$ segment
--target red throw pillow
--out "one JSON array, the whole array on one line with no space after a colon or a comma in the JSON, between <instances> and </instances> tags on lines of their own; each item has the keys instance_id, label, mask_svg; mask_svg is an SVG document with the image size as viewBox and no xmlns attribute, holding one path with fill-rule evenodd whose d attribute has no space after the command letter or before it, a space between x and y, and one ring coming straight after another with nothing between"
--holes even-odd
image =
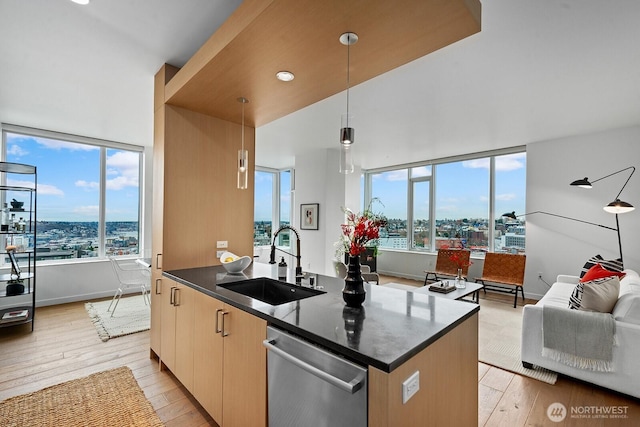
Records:
<instances>
[{"instance_id":1,"label":"red throw pillow","mask_svg":"<svg viewBox=\"0 0 640 427\"><path fill-rule=\"evenodd\" d=\"M586 273L580 280L582 283L598 279L612 276L616 276L621 280L627 273L611 271L606 269L599 263L597 263L586 272Z\"/></svg>"}]
</instances>

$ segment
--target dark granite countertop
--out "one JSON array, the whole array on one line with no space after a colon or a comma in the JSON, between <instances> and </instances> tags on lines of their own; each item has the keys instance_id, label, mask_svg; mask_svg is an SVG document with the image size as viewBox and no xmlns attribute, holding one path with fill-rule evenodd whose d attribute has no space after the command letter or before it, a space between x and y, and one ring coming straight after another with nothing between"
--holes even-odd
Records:
<instances>
[{"instance_id":1,"label":"dark granite countertop","mask_svg":"<svg viewBox=\"0 0 640 427\"><path fill-rule=\"evenodd\" d=\"M360 310L346 307L341 294L343 280L333 277L312 274L317 286L321 286L326 293L297 301L274 306L218 286L226 283L260 277L277 278L276 265L253 263L242 274L228 274L221 265L164 272L165 276L266 320L270 324L290 332L333 351L357 363L373 366L385 372L391 372L479 310L479 305L396 289L366 284L366 299ZM288 271L288 283L295 283L293 268ZM303 280L302 285L308 284L308 280Z\"/></svg>"}]
</instances>

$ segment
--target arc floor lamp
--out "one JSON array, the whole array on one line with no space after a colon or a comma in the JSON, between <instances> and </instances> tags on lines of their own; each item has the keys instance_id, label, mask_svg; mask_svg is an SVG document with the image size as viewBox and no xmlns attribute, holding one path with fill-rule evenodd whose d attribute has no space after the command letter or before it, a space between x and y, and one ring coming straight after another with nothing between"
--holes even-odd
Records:
<instances>
[{"instance_id":1,"label":"arc floor lamp","mask_svg":"<svg viewBox=\"0 0 640 427\"><path fill-rule=\"evenodd\" d=\"M579 219L542 211L536 211L524 214L518 215L513 212L501 215L515 220L519 217L535 214L543 214L588 224L615 231L617 232L619 250L621 263L623 263L623 257L619 221L618 214L631 212L636 208L628 202L620 200L620 196L635 171L635 167L631 166L606 175L590 182L587 177L571 182L571 186L577 186L583 188L592 188L592 184L620 173L631 170L631 173L618 193L612 202L602 208L607 212L615 214L616 224L615 228Z\"/></svg>"}]
</instances>

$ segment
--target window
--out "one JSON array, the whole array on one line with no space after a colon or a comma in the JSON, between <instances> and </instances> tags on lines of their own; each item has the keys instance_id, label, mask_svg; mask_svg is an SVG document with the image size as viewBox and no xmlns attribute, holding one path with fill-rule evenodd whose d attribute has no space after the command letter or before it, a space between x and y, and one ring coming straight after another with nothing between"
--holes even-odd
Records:
<instances>
[{"instance_id":1,"label":"window","mask_svg":"<svg viewBox=\"0 0 640 427\"><path fill-rule=\"evenodd\" d=\"M380 213L387 217L388 223L386 229L381 230L381 236L379 240L381 248L407 249L407 201L408 169L400 169L371 174L371 197L379 200L380 202L371 207L375 212Z\"/></svg>"},{"instance_id":2,"label":"window","mask_svg":"<svg viewBox=\"0 0 640 427\"><path fill-rule=\"evenodd\" d=\"M377 197L383 207L379 210L389 218L389 226L381 233L380 248L435 251L443 247L468 248L478 257L489 251L524 251L525 234L524 227L519 221L507 223L501 215L506 212L524 213L526 182L526 152L502 150L480 156L466 156L455 159L413 165L409 168L402 167L366 172L364 180L368 185L365 189L365 202Z\"/></svg>"},{"instance_id":3,"label":"window","mask_svg":"<svg viewBox=\"0 0 640 427\"><path fill-rule=\"evenodd\" d=\"M81 258L128 255L140 253L140 215L141 195L139 190L142 162L142 147L138 147L52 132L7 125L3 127L4 161L35 165L38 171L37 234L38 260Z\"/></svg>"},{"instance_id":4,"label":"window","mask_svg":"<svg viewBox=\"0 0 640 427\"><path fill-rule=\"evenodd\" d=\"M495 211L496 215L495 226L495 244L494 251L501 252L523 253L525 249L525 223L523 218L514 221L501 216L505 213L514 212L518 214L525 214L525 192L523 184L526 180L526 153L516 153L507 155L495 157Z\"/></svg>"},{"instance_id":5,"label":"window","mask_svg":"<svg viewBox=\"0 0 640 427\"><path fill-rule=\"evenodd\" d=\"M285 170L281 171L262 168L256 168L255 175L254 214L254 246L271 246L271 235L281 226L290 224L292 202L291 197L292 191L292 170ZM277 246L288 247L290 238L288 229L278 235Z\"/></svg>"}]
</instances>

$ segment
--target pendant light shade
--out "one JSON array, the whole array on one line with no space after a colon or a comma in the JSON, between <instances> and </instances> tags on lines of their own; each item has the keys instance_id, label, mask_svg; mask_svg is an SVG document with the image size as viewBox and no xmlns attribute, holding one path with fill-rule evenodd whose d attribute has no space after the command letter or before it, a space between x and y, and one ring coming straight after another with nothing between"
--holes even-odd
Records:
<instances>
[{"instance_id":1,"label":"pendant light shade","mask_svg":"<svg viewBox=\"0 0 640 427\"><path fill-rule=\"evenodd\" d=\"M627 202L617 199L606 206L603 209L607 212L616 214L621 213L627 213L632 211L636 208L634 206Z\"/></svg>"},{"instance_id":2,"label":"pendant light shade","mask_svg":"<svg viewBox=\"0 0 640 427\"><path fill-rule=\"evenodd\" d=\"M343 34L339 37L342 44L347 46L347 79L346 102L346 113L342 117L342 125L340 131L340 159L339 172L345 174L354 173L354 168L351 147L355 140L355 130L352 126L352 118L349 114L349 97L350 75L350 45L355 44L359 37L354 33L348 32Z\"/></svg>"},{"instance_id":3,"label":"pendant light shade","mask_svg":"<svg viewBox=\"0 0 640 427\"><path fill-rule=\"evenodd\" d=\"M244 113L244 105L249 102L246 98L241 97L236 100L242 104L242 116L241 139L241 148L238 152L238 159L237 182L237 188L243 190L248 188L248 151L244 147L244 136L245 132Z\"/></svg>"}]
</instances>

